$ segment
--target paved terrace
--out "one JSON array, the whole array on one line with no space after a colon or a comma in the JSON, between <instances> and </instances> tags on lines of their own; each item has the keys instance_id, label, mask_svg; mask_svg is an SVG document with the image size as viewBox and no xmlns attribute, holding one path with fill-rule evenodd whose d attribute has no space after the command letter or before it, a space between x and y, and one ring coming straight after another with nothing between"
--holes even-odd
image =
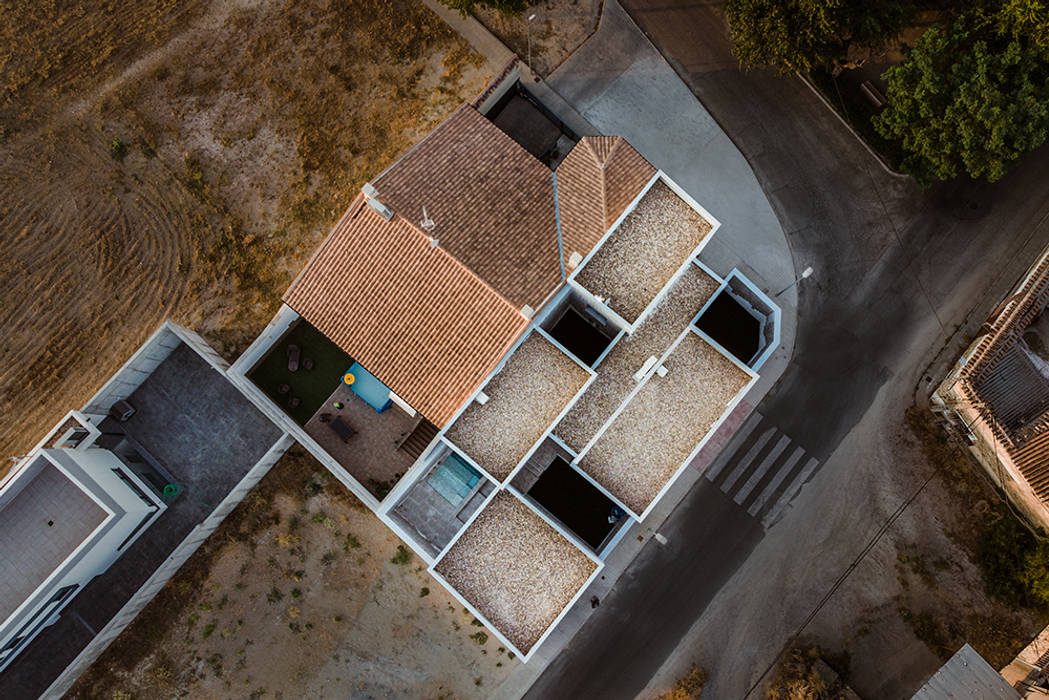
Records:
<instances>
[{"instance_id":1,"label":"paved terrace","mask_svg":"<svg viewBox=\"0 0 1049 700\"><path fill-rule=\"evenodd\" d=\"M103 432L122 428L165 466L187 489L104 574L94 579L75 597L56 623L45 629L0 676L0 698L37 698L108 622L189 533L218 504L281 436L281 432L249 403L238 390L191 349L183 344L172 353L128 400L138 409L129 421L122 424L107 420L102 423Z\"/></svg>"},{"instance_id":2,"label":"paved terrace","mask_svg":"<svg viewBox=\"0 0 1049 700\"><path fill-rule=\"evenodd\" d=\"M596 368L597 377L554 429L554 433L576 452L580 452L636 386L633 376L650 356L660 357L688 326L697 313L718 288L719 283L697 265L691 265L634 333L621 338Z\"/></svg>"},{"instance_id":3,"label":"paved terrace","mask_svg":"<svg viewBox=\"0 0 1049 700\"><path fill-rule=\"evenodd\" d=\"M504 491L498 493L434 568L497 629L523 653L527 654L597 568L597 564L511 493Z\"/></svg>"},{"instance_id":4,"label":"paved terrace","mask_svg":"<svg viewBox=\"0 0 1049 700\"><path fill-rule=\"evenodd\" d=\"M498 480L505 480L590 377L589 372L538 332L533 332L511 355L502 369L482 390L490 397L486 404L472 403L446 432L446 437Z\"/></svg>"},{"instance_id":5,"label":"paved terrace","mask_svg":"<svg viewBox=\"0 0 1049 700\"><path fill-rule=\"evenodd\" d=\"M729 403L747 386L751 377L731 360L695 333L689 332L663 363L669 372L663 378L654 373L579 462L579 466L637 514L642 514L728 407Z\"/></svg>"},{"instance_id":6,"label":"paved terrace","mask_svg":"<svg viewBox=\"0 0 1049 700\"><path fill-rule=\"evenodd\" d=\"M661 181L657 181L578 273L574 280L590 292L605 299L609 307L632 325L712 230L712 225Z\"/></svg>"},{"instance_id":7,"label":"paved terrace","mask_svg":"<svg viewBox=\"0 0 1049 700\"><path fill-rule=\"evenodd\" d=\"M411 453L399 448L404 438L412 429L415 419L394 404L380 413L353 392L351 388L340 381L331 395L304 426L305 431L376 498L381 500L415 461ZM356 432L353 436L345 440L336 433L331 422L338 416ZM335 403L340 403L343 408L335 408Z\"/></svg>"}]
</instances>

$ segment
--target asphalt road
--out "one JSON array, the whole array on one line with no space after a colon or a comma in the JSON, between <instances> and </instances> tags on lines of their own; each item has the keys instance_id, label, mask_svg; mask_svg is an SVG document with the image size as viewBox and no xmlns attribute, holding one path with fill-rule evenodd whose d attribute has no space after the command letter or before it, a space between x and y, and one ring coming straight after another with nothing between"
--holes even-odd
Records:
<instances>
[{"instance_id":1,"label":"asphalt road","mask_svg":"<svg viewBox=\"0 0 1049 700\"><path fill-rule=\"evenodd\" d=\"M877 421L871 410L900 416L926 380L945 369L970 317L980 319L1032 261L1029 253L1049 241L1049 151L1043 147L997 184L953 182L922 193L911 182L888 175L799 80L765 71L740 72L716 5L707 3L628 0L623 5L741 151L757 175L787 235L798 268L810 263L818 273L800 287L798 334L794 358L780 381L756 409L777 427L826 463L860 421ZM721 587L752 555L765 535L757 522L702 478L661 528L668 544L651 540L601 606L531 688L529 698L629 698L641 691L697 620L727 614L709 605ZM820 531L825 508L811 500L777 527L804 533ZM770 662L790 635L759 641L752 663ZM748 615L777 614L783 600L753 600ZM719 697L743 697L755 673L720 689ZM823 589L824 577L806 582L802 571L793 587ZM859 490L877 476L857 470L851 485ZM742 438L729 442L725 457L740 449ZM776 551L760 551L774 570ZM856 524L856 533L869 531L874 522ZM893 397L889 402L874 402L883 390Z\"/></svg>"}]
</instances>

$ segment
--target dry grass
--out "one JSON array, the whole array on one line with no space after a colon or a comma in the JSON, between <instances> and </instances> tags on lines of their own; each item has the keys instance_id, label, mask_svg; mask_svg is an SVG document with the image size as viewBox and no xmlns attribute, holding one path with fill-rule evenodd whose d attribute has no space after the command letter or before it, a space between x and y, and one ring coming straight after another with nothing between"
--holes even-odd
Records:
<instances>
[{"instance_id":1,"label":"dry grass","mask_svg":"<svg viewBox=\"0 0 1049 700\"><path fill-rule=\"evenodd\" d=\"M533 333L518 347L502 369L483 390L489 397L487 404L472 403L448 430L447 437L496 478L503 481L546 430L590 376L582 367L538 333Z\"/></svg>"},{"instance_id":2,"label":"dry grass","mask_svg":"<svg viewBox=\"0 0 1049 700\"><path fill-rule=\"evenodd\" d=\"M495 641L479 646L469 619L451 595L438 586L389 529L311 458L298 450L280 461L130 626L76 684L70 696L89 698L140 697L352 697L362 694L385 697L479 697L503 680L516 664L499 655Z\"/></svg>"},{"instance_id":3,"label":"dry grass","mask_svg":"<svg viewBox=\"0 0 1049 700\"><path fill-rule=\"evenodd\" d=\"M363 182L484 85L478 59L447 26L416 0L304 0L257 0L212 4L146 0L117 4L86 0L72 8L53 3L5 5L0 39L0 79L6 100L0 105L0 270L5 282L0 298L0 321L6 330L0 349L0 454L24 452L67 408L80 406L166 316L189 324L230 357L246 346L277 307L281 293Z\"/></svg>"},{"instance_id":4,"label":"dry grass","mask_svg":"<svg viewBox=\"0 0 1049 700\"><path fill-rule=\"evenodd\" d=\"M496 495L436 566L436 571L446 578L457 591L470 602L508 639L522 652L527 653L595 570L596 564L513 495L504 491Z\"/></svg>"},{"instance_id":5,"label":"dry grass","mask_svg":"<svg viewBox=\"0 0 1049 700\"><path fill-rule=\"evenodd\" d=\"M548 76L596 31L602 8L602 0L556 0L529 5L520 16L508 16L498 11L480 7L475 9L474 14L480 22L524 60L528 57L529 38L524 19L534 14L536 18L531 21L531 56L533 70L543 76Z\"/></svg>"},{"instance_id":6,"label":"dry grass","mask_svg":"<svg viewBox=\"0 0 1049 700\"><path fill-rule=\"evenodd\" d=\"M656 700L699 700L708 678L706 670L694 664L685 675L679 678L672 689L657 696Z\"/></svg>"}]
</instances>

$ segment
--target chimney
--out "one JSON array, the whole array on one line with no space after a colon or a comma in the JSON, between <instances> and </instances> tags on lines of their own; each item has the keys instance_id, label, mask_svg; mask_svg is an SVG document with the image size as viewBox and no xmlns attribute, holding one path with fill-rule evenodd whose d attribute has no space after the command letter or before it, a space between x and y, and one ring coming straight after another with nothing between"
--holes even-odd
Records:
<instances>
[{"instance_id":1,"label":"chimney","mask_svg":"<svg viewBox=\"0 0 1049 700\"><path fill-rule=\"evenodd\" d=\"M387 221L391 220L393 216L393 211L376 198L378 194L372 183L366 183L362 186L361 191L365 198L367 204Z\"/></svg>"}]
</instances>

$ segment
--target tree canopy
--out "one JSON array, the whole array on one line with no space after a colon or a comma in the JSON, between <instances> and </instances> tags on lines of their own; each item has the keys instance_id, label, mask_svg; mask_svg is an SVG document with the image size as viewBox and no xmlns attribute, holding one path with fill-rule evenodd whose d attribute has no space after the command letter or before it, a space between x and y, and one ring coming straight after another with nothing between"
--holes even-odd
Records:
<instances>
[{"instance_id":1,"label":"tree canopy","mask_svg":"<svg viewBox=\"0 0 1049 700\"><path fill-rule=\"evenodd\" d=\"M785 73L810 70L844 60L851 45L868 47L880 46L898 33L915 12L915 5L905 0L885 0L878 2L859 0L727 0L725 7L734 42L734 53L743 65L750 67L772 66Z\"/></svg>"},{"instance_id":2,"label":"tree canopy","mask_svg":"<svg viewBox=\"0 0 1049 700\"><path fill-rule=\"evenodd\" d=\"M907 153L901 166L923 184L964 173L993 181L1001 177L1018 157L1045 142L1049 131L1049 75L1043 52L1022 36L994 29L991 16L981 13L969 13L953 19L945 26L935 25L924 32L902 62L886 73L889 107L874 119L875 128L885 137L900 140Z\"/></svg>"}]
</instances>

